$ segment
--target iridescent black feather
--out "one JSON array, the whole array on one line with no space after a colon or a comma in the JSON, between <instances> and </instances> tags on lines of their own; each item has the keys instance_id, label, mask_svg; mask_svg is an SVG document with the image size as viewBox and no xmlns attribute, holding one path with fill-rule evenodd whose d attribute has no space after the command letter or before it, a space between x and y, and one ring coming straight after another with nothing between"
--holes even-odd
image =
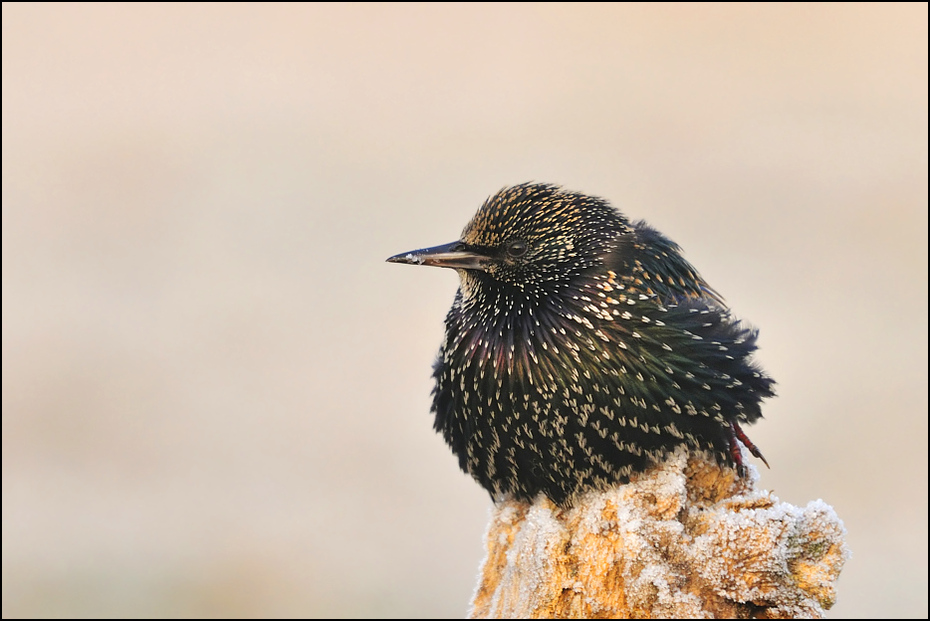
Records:
<instances>
[{"instance_id":1,"label":"iridescent black feather","mask_svg":"<svg viewBox=\"0 0 930 621\"><path fill-rule=\"evenodd\" d=\"M577 492L621 482L680 445L711 452L720 462L743 469L736 438L762 457L738 426L761 418L760 400L773 395L773 383L751 360L757 334L732 318L721 298L682 256L678 246L641 221L633 224L604 200L540 184L525 184L505 189L487 200L464 230L460 242L391 257L391 261L457 268L462 282L446 321L446 335L433 371L435 426L456 454L462 469L477 479L496 499L509 495L529 500L541 492L560 505L569 503Z\"/></svg>"}]
</instances>

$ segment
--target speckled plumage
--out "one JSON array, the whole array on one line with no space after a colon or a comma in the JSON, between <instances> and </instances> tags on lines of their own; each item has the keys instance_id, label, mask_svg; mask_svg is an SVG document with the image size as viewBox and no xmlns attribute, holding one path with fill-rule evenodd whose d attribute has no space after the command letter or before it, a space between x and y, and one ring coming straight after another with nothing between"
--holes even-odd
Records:
<instances>
[{"instance_id":1,"label":"speckled plumage","mask_svg":"<svg viewBox=\"0 0 930 621\"><path fill-rule=\"evenodd\" d=\"M541 492L558 504L569 504L576 492L624 481L679 444L711 452L721 462L743 470L737 439L762 458L738 424L755 422L761 415L760 400L773 395L773 383L751 360L757 334L734 320L720 297L682 256L677 245L642 222L631 223L605 200L541 184L525 184L503 189L485 202L464 230L459 242L393 256L388 261L453 267L462 280L446 322L445 336L434 370L433 407L435 426L458 457L461 468L475 478L495 499L510 496L529 500Z\"/></svg>"}]
</instances>

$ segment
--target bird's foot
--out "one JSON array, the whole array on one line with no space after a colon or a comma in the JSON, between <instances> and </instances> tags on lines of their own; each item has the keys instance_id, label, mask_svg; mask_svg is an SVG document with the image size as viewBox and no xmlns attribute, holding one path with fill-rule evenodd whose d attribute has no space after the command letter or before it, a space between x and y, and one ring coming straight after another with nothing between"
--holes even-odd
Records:
<instances>
[{"instance_id":1,"label":"bird's foot","mask_svg":"<svg viewBox=\"0 0 930 621\"><path fill-rule=\"evenodd\" d=\"M746 468L743 461L739 443L742 443L749 451L752 455L761 460L770 468L769 464L759 449L745 434L737 422L731 420L728 437L730 453L736 467L738 473L742 478L746 473Z\"/></svg>"}]
</instances>

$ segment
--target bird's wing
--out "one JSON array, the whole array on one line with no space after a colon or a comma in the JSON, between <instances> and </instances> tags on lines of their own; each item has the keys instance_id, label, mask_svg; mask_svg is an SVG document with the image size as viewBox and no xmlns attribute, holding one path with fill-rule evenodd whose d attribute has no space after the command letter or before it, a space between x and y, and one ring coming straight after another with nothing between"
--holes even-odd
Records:
<instances>
[{"instance_id":1,"label":"bird's wing","mask_svg":"<svg viewBox=\"0 0 930 621\"><path fill-rule=\"evenodd\" d=\"M684 258L678 245L643 221L633 222L634 238L632 245L631 258L632 277L649 293L653 293L666 303L674 303L689 299L704 299L716 306L726 308L726 304L722 296L711 287L688 261Z\"/></svg>"}]
</instances>

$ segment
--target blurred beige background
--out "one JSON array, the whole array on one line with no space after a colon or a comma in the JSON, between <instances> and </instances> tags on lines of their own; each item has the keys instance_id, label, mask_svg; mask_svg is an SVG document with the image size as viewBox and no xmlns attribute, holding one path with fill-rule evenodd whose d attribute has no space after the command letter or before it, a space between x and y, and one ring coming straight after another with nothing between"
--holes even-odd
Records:
<instances>
[{"instance_id":1,"label":"blurred beige background","mask_svg":"<svg viewBox=\"0 0 930 621\"><path fill-rule=\"evenodd\" d=\"M845 521L854 554L839 582L834 617L927 616L927 5L370 6L366 5L2 5L3 616L463 616L474 586L490 502L430 428L430 370L457 282L452 272L385 264L389 254L454 240L483 199L504 185L536 179L607 197L633 218L644 218L676 241L738 314L761 329L760 360L779 382L779 394L750 434L772 464L761 483L794 505L823 497Z\"/></svg>"}]
</instances>

